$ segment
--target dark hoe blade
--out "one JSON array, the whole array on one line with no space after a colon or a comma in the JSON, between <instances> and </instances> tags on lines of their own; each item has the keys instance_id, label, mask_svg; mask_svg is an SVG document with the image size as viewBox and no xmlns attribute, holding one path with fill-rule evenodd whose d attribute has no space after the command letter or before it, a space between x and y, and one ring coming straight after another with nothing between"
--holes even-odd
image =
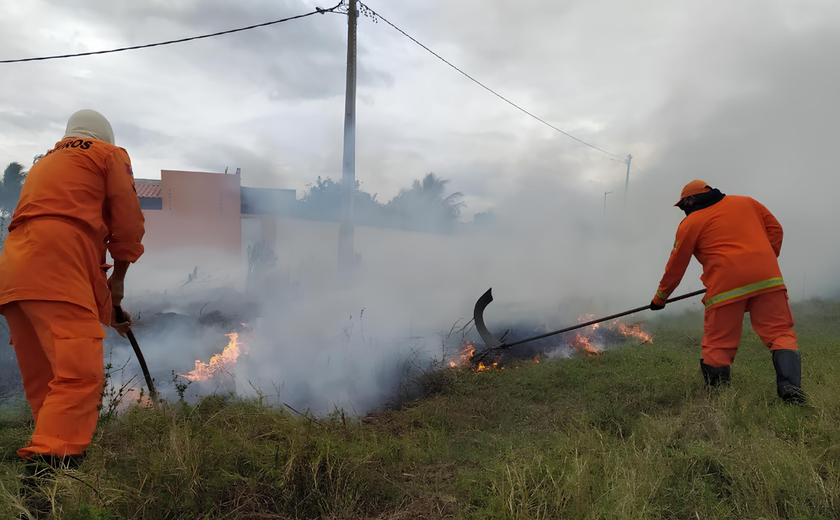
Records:
<instances>
[{"instance_id":1,"label":"dark hoe blade","mask_svg":"<svg viewBox=\"0 0 840 520\"><path fill-rule=\"evenodd\" d=\"M483 313L485 309L493 300L491 287L477 300L474 310L474 321L476 329L485 345L488 349L501 347L503 343L495 338L488 330L484 322Z\"/></svg>"},{"instance_id":2,"label":"dark hoe blade","mask_svg":"<svg viewBox=\"0 0 840 520\"><path fill-rule=\"evenodd\" d=\"M650 304L601 318L596 319L558 330L550 332L508 343L497 340L489 331L486 326L483 317L484 310L493 300L491 292L492 289L488 289L488 291L477 301L474 312L475 325L488 350L493 349L508 348L532 341L545 338L583 328L606 321L617 319L622 317L649 309ZM669 304L706 293L704 289L666 300Z\"/></svg>"}]
</instances>

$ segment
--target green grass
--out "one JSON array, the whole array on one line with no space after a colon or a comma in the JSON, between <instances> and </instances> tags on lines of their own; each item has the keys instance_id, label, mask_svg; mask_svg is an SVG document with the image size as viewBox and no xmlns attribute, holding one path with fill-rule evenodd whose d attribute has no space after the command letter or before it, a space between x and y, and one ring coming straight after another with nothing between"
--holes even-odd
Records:
<instances>
[{"instance_id":1,"label":"green grass","mask_svg":"<svg viewBox=\"0 0 840 520\"><path fill-rule=\"evenodd\" d=\"M44 481L39 492L57 512L56 517L79 520L132 519L393 518L558 519L711 519L840 518L840 323L840 304L815 301L795 307L803 359L803 382L810 404L804 408L782 405L775 395L775 378L770 356L752 332L745 333L728 388L708 392L702 385L699 369L700 322L697 315L685 315L662 321L653 344L609 351L599 358L555 360L504 371L476 374L461 369L436 373L438 393L394 411L351 420L340 415L325 418L299 417L256 401L211 395L193 407L176 405L164 411L134 409L120 419L100 426L83 468ZM0 413L0 518L15 518L21 465L14 461L14 450L24 442L31 426Z\"/></svg>"}]
</instances>

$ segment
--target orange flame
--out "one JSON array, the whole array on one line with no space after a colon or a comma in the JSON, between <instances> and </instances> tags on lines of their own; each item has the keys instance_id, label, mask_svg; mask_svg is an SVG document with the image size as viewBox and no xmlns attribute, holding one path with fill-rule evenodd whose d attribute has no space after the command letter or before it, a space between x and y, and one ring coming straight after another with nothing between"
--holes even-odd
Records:
<instances>
[{"instance_id":1,"label":"orange flame","mask_svg":"<svg viewBox=\"0 0 840 520\"><path fill-rule=\"evenodd\" d=\"M598 356L603 352L591 344L592 337L597 329L600 328L600 323L596 323L585 328L582 331L575 333L574 337L568 340L567 343L573 348L579 351L585 352L589 356ZM596 317L592 314L586 314L579 316L578 321L579 323L591 321Z\"/></svg>"},{"instance_id":2,"label":"orange flame","mask_svg":"<svg viewBox=\"0 0 840 520\"><path fill-rule=\"evenodd\" d=\"M602 325L597 323L584 328L581 332L576 333L572 338L566 341L571 347L584 352L591 356L596 356L601 354L602 350L592 345L592 341L595 331ZM608 325L609 330L613 331L625 336L637 338L646 343L652 343L652 335L644 331L641 324L627 325L620 323L616 320ZM591 314L583 314L578 319L579 323L587 322L596 318Z\"/></svg>"},{"instance_id":3,"label":"orange flame","mask_svg":"<svg viewBox=\"0 0 840 520\"><path fill-rule=\"evenodd\" d=\"M610 329L623 335L637 338L646 343L653 343L651 335L643 330L641 324L635 324L631 326L615 322L610 325Z\"/></svg>"},{"instance_id":4,"label":"orange flame","mask_svg":"<svg viewBox=\"0 0 840 520\"><path fill-rule=\"evenodd\" d=\"M477 369L476 367L476 372L483 372L491 370L498 368L498 362L495 362L489 365L485 365L483 362L479 362ZM501 367L502 371L505 367Z\"/></svg>"},{"instance_id":5,"label":"orange flame","mask_svg":"<svg viewBox=\"0 0 840 520\"><path fill-rule=\"evenodd\" d=\"M462 349L455 360L449 361L449 366L454 368L471 364L473 358L475 354L476 350L473 342L469 341L465 341L463 344ZM475 369L475 372L483 372L495 369L504 370L505 367L499 367L499 363L495 362L491 364L486 364L480 361Z\"/></svg>"},{"instance_id":6,"label":"orange flame","mask_svg":"<svg viewBox=\"0 0 840 520\"><path fill-rule=\"evenodd\" d=\"M578 319L578 323L588 322L596 319L596 315L589 313L579 315ZM600 323L596 323L591 325L583 330L589 330L593 332L598 329L602 325Z\"/></svg>"},{"instance_id":7,"label":"orange flame","mask_svg":"<svg viewBox=\"0 0 840 520\"><path fill-rule=\"evenodd\" d=\"M462 349L455 360L449 362L450 367L455 367L464 365L470 362L475 353L476 349L475 350L474 342L469 341L465 341L462 346Z\"/></svg>"},{"instance_id":8,"label":"orange flame","mask_svg":"<svg viewBox=\"0 0 840 520\"><path fill-rule=\"evenodd\" d=\"M578 333L569 341L570 346L580 351L585 352L590 356L599 356L603 351L591 345L592 333L595 331L588 331L588 333L584 332L584 334Z\"/></svg>"},{"instance_id":9,"label":"orange flame","mask_svg":"<svg viewBox=\"0 0 840 520\"><path fill-rule=\"evenodd\" d=\"M204 363L199 360L195 360L195 369L185 375L179 374L182 377L191 381L196 382L206 381L212 378L217 374L227 372L230 367L235 364L241 353L247 353L247 349L240 348L244 345L239 339L239 334L235 331L226 335L230 340L228 344L224 349L222 353L213 355L208 363ZM241 325L247 327L246 323Z\"/></svg>"}]
</instances>

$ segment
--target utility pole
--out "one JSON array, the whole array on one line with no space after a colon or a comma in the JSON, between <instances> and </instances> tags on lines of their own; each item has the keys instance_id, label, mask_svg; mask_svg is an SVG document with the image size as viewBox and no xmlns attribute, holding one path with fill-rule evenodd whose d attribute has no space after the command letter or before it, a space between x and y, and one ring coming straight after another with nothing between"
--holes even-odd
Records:
<instances>
[{"instance_id":1,"label":"utility pole","mask_svg":"<svg viewBox=\"0 0 840 520\"><path fill-rule=\"evenodd\" d=\"M341 218L339 234L338 261L338 270L340 279L347 282L355 262L354 241L353 195L355 190L355 127L356 83L356 54L357 0L349 0L346 87L343 162L341 189Z\"/></svg>"},{"instance_id":2,"label":"utility pole","mask_svg":"<svg viewBox=\"0 0 840 520\"><path fill-rule=\"evenodd\" d=\"M626 180L624 198L626 204L629 187L629 180L631 164L632 159L632 155L628 154L626 160L624 161L627 166L626 175Z\"/></svg>"},{"instance_id":3,"label":"utility pole","mask_svg":"<svg viewBox=\"0 0 840 520\"><path fill-rule=\"evenodd\" d=\"M605 191L604 194L604 206L603 213L604 211L604 216L606 215L607 199L607 195L613 193L612 191Z\"/></svg>"}]
</instances>

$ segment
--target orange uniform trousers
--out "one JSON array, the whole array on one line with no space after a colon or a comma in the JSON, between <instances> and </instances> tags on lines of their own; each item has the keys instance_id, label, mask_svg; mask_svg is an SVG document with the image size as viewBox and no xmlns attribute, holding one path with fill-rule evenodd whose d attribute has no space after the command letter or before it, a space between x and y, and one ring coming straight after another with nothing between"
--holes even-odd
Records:
<instances>
[{"instance_id":1,"label":"orange uniform trousers","mask_svg":"<svg viewBox=\"0 0 840 520\"><path fill-rule=\"evenodd\" d=\"M734 360L742 334L744 315L748 311L753 329L764 343L771 351L784 349L797 350L797 338L793 328L794 323L788 302L787 290L778 290L760 294L747 299L707 309L705 313L704 326L704 336L702 340L702 350L703 362L713 367L729 366Z\"/></svg>"},{"instance_id":2,"label":"orange uniform trousers","mask_svg":"<svg viewBox=\"0 0 840 520\"><path fill-rule=\"evenodd\" d=\"M68 302L40 301L15 301L3 306L2 311L8 323L25 391L35 422L35 430L28 444L17 452L24 459L37 455L62 457L82 454L91 442L98 418L104 381L103 350L104 331L96 314L83 307Z\"/></svg>"}]
</instances>

